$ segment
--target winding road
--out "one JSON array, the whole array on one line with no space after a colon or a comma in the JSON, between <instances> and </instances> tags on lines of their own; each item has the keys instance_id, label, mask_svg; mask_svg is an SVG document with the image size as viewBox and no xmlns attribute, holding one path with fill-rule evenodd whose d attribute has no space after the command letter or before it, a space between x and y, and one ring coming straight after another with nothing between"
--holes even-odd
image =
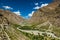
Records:
<instances>
[{"instance_id":1,"label":"winding road","mask_svg":"<svg viewBox=\"0 0 60 40\"><path fill-rule=\"evenodd\" d=\"M31 34L38 35L38 33L42 36L44 36L43 33L47 34L47 36L52 37L59 39L60 39L60 37L55 36L53 33L49 32L44 32L36 30L24 30L17 28L19 30L23 32L30 33Z\"/></svg>"}]
</instances>

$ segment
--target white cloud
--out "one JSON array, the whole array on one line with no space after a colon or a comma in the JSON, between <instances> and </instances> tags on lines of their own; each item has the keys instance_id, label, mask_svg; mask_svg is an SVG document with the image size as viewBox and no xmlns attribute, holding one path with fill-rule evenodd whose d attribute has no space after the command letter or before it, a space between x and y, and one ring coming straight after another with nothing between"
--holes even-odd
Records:
<instances>
[{"instance_id":1,"label":"white cloud","mask_svg":"<svg viewBox=\"0 0 60 40\"><path fill-rule=\"evenodd\" d=\"M35 3L35 5L38 5L38 3Z\"/></svg>"},{"instance_id":2,"label":"white cloud","mask_svg":"<svg viewBox=\"0 0 60 40\"><path fill-rule=\"evenodd\" d=\"M38 9L48 5L48 3L44 3L46 4L41 4L41 6L37 6L32 9Z\"/></svg>"},{"instance_id":3,"label":"white cloud","mask_svg":"<svg viewBox=\"0 0 60 40\"><path fill-rule=\"evenodd\" d=\"M41 7L37 6L32 9L39 9Z\"/></svg>"},{"instance_id":4,"label":"white cloud","mask_svg":"<svg viewBox=\"0 0 60 40\"><path fill-rule=\"evenodd\" d=\"M12 7L8 6L2 6L3 8L8 9L14 9Z\"/></svg>"},{"instance_id":5,"label":"white cloud","mask_svg":"<svg viewBox=\"0 0 60 40\"><path fill-rule=\"evenodd\" d=\"M33 11L27 15L29 16L30 17L33 15L34 11Z\"/></svg>"},{"instance_id":6,"label":"white cloud","mask_svg":"<svg viewBox=\"0 0 60 40\"><path fill-rule=\"evenodd\" d=\"M21 15L19 10L14 12L12 12L18 15Z\"/></svg>"},{"instance_id":7,"label":"white cloud","mask_svg":"<svg viewBox=\"0 0 60 40\"><path fill-rule=\"evenodd\" d=\"M32 12L27 15L28 16L22 17L26 19L27 19L31 17L33 15L34 11L32 11Z\"/></svg>"},{"instance_id":8,"label":"white cloud","mask_svg":"<svg viewBox=\"0 0 60 40\"><path fill-rule=\"evenodd\" d=\"M47 3L43 4L42 3L41 7L47 6L49 4Z\"/></svg>"}]
</instances>

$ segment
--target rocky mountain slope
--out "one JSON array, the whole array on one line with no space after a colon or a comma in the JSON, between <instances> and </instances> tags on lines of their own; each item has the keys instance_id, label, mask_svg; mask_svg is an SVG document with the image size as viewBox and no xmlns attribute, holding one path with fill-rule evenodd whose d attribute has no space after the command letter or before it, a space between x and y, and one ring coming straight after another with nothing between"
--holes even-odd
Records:
<instances>
[{"instance_id":1,"label":"rocky mountain slope","mask_svg":"<svg viewBox=\"0 0 60 40\"><path fill-rule=\"evenodd\" d=\"M28 22L32 25L36 25L33 27L37 27L35 28L41 30L51 32L60 37L60 30L59 32L60 28L60 0L54 0L53 2L46 6L41 8L36 11Z\"/></svg>"},{"instance_id":2,"label":"rocky mountain slope","mask_svg":"<svg viewBox=\"0 0 60 40\"><path fill-rule=\"evenodd\" d=\"M10 22L15 24L19 24L24 21L24 19L18 15L15 14L7 10L1 10L0 8L0 14L1 14Z\"/></svg>"},{"instance_id":3,"label":"rocky mountain slope","mask_svg":"<svg viewBox=\"0 0 60 40\"><path fill-rule=\"evenodd\" d=\"M54 25L56 26L60 26L60 20L59 22L60 18L60 1L58 0L56 0L50 4L49 5L42 8L41 8L35 12L29 21L29 22L33 24L37 24L38 22L38 24L43 23L47 21L48 21Z\"/></svg>"},{"instance_id":4,"label":"rocky mountain slope","mask_svg":"<svg viewBox=\"0 0 60 40\"><path fill-rule=\"evenodd\" d=\"M17 25L21 22L23 21L23 19L17 15L14 14L8 11L0 10L0 40L29 40L29 38L27 37L19 31L18 31L16 27L18 27L14 25L18 24Z\"/></svg>"}]
</instances>

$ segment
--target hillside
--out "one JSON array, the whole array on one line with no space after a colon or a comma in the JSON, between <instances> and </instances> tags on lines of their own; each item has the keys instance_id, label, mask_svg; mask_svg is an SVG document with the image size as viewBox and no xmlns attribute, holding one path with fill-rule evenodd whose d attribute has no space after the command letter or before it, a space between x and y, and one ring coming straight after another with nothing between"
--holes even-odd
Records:
<instances>
[{"instance_id":1,"label":"hillside","mask_svg":"<svg viewBox=\"0 0 60 40\"><path fill-rule=\"evenodd\" d=\"M54 0L53 2L48 5L37 10L33 15L28 22L32 25L35 25L33 26L37 28L36 29L40 30L45 31L53 32L55 35L60 36L60 30L59 32L60 28L60 0Z\"/></svg>"},{"instance_id":2,"label":"hillside","mask_svg":"<svg viewBox=\"0 0 60 40\"><path fill-rule=\"evenodd\" d=\"M9 12L9 11L0 10L0 40L29 40L29 38L27 37L19 31L18 31L16 27L18 27L14 25L18 25L21 21L22 20L23 22L22 18L21 18L18 16L14 14Z\"/></svg>"},{"instance_id":3,"label":"hillside","mask_svg":"<svg viewBox=\"0 0 60 40\"><path fill-rule=\"evenodd\" d=\"M0 14L1 14L10 22L15 24L19 24L24 21L24 19L18 15L16 15L16 14L11 12L7 10L4 10L0 9Z\"/></svg>"},{"instance_id":4,"label":"hillside","mask_svg":"<svg viewBox=\"0 0 60 40\"><path fill-rule=\"evenodd\" d=\"M60 26L60 21L59 23L60 17L60 2L59 2L56 1L52 3L47 6L46 6L42 8L41 8L35 12L29 21L29 22L33 24L34 22L34 24L41 23L48 21L57 26Z\"/></svg>"}]
</instances>

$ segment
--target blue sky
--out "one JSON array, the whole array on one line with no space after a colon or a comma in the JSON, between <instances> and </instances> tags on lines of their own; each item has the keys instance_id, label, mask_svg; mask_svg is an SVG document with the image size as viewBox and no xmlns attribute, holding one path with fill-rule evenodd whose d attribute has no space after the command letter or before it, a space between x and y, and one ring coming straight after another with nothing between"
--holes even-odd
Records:
<instances>
[{"instance_id":1,"label":"blue sky","mask_svg":"<svg viewBox=\"0 0 60 40\"><path fill-rule=\"evenodd\" d=\"M50 2L51 4L52 0L0 0L0 9L2 9L9 10L18 15L22 16L23 18L27 18L31 17L36 10L44 6L47 6Z\"/></svg>"}]
</instances>

